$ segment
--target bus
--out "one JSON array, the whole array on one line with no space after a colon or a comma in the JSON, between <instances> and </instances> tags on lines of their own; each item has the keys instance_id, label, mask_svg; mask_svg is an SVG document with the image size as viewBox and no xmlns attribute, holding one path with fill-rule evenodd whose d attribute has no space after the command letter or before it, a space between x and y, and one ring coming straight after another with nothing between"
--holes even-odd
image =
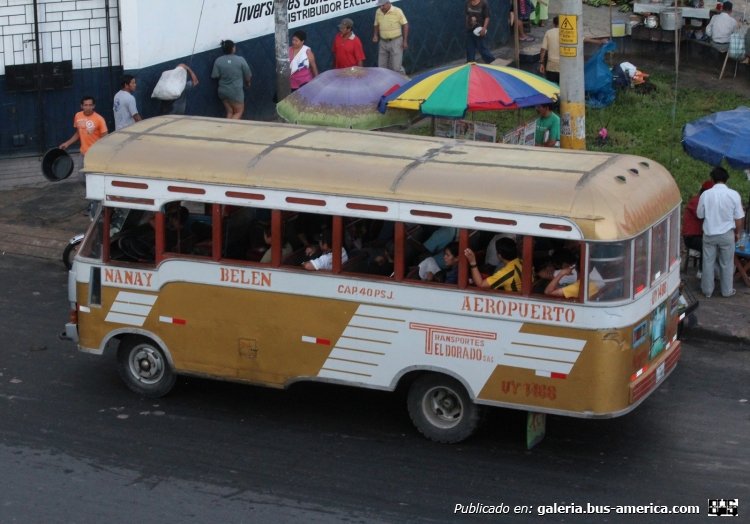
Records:
<instances>
[{"instance_id":1,"label":"bus","mask_svg":"<svg viewBox=\"0 0 750 524\"><path fill-rule=\"evenodd\" d=\"M406 407L416 428L429 439L450 444L468 438L477 427L481 410L492 406L545 414L601 419L626 414L643 402L674 370L681 353L677 331L680 313L680 193L669 171L653 161L630 155L506 145L390 133L194 117L166 116L144 120L98 141L85 156L86 197L102 204L69 273L70 319L64 331L82 351L96 354L115 353L119 375L130 389L146 398L167 395L180 374L282 388L304 380L406 393ZM512 279L497 276L513 267ZM565 293L554 292L565 279Z\"/></svg>"}]
</instances>

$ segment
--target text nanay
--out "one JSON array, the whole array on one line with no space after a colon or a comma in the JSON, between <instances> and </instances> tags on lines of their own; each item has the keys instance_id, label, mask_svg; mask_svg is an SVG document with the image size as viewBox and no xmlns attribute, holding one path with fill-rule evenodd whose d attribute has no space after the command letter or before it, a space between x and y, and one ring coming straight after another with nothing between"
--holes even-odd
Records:
<instances>
[{"instance_id":1,"label":"text nanay","mask_svg":"<svg viewBox=\"0 0 750 524\"><path fill-rule=\"evenodd\" d=\"M476 313L481 313L511 318L544 321L573 323L575 319L575 310L566 306L526 303L502 298L471 296L465 296L460 310Z\"/></svg>"}]
</instances>

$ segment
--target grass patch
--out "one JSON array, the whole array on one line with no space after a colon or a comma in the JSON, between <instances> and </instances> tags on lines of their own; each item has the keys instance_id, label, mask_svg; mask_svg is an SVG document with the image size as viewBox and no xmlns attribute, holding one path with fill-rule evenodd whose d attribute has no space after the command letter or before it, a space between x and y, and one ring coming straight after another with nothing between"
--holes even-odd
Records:
<instances>
[{"instance_id":1,"label":"grass patch","mask_svg":"<svg viewBox=\"0 0 750 524\"><path fill-rule=\"evenodd\" d=\"M634 90L618 91L616 100L611 106L601 109L586 108L586 146L588 150L632 154L652 159L669 169L678 184L684 201L697 192L702 182L707 179L711 168L708 164L689 157L683 150L681 144L682 128L687 123L714 112L733 109L742 105L749 105L746 97L734 92L678 87L675 105L674 75L656 72L650 76L650 80L656 87L656 91L646 95L637 94ZM499 136L518 126L520 122L527 122L537 118L534 109L525 109L518 111L479 112L467 115L467 119L497 124ZM729 185L745 196L750 189L750 184L743 172L726 167L730 173ZM600 127L608 127L609 141L604 147L596 143ZM430 125L421 125L410 128L409 133L430 135Z\"/></svg>"}]
</instances>

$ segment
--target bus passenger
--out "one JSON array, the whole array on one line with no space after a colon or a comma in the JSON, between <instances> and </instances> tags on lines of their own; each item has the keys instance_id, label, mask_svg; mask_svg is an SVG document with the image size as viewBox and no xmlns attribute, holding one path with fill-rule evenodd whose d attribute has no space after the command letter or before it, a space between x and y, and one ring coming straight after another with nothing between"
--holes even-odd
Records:
<instances>
[{"instance_id":1,"label":"bus passenger","mask_svg":"<svg viewBox=\"0 0 750 524\"><path fill-rule=\"evenodd\" d=\"M485 288L500 289L504 291L520 292L522 284L522 262L518 257L516 243L512 239L504 237L496 240L496 250L503 267L488 278L483 278L477 266L475 253L468 247L464 252L469 263L471 272L471 276L476 285L481 288Z\"/></svg>"},{"instance_id":2,"label":"bus passenger","mask_svg":"<svg viewBox=\"0 0 750 524\"><path fill-rule=\"evenodd\" d=\"M272 259L272 231L270 227L265 227L263 232L264 242L268 247L259 262L265 264L271 263ZM293 251L292 245L288 241L284 241L282 248L282 260L289 256Z\"/></svg>"},{"instance_id":3,"label":"bus passenger","mask_svg":"<svg viewBox=\"0 0 750 524\"><path fill-rule=\"evenodd\" d=\"M545 295L556 297L573 298L578 298L580 287L580 279L567 285L560 285L561 280L575 271L575 264L565 267L556 273L545 289ZM593 269L589 276L589 281L588 296L591 297L599 291L604 284L597 270Z\"/></svg>"},{"instance_id":4,"label":"bus passenger","mask_svg":"<svg viewBox=\"0 0 750 524\"><path fill-rule=\"evenodd\" d=\"M419 264L419 275L421 280L428 281L438 281L450 284L456 284L458 281L458 274L459 246L458 242L450 242L444 249L442 257L444 269L441 269L437 261L437 256L427 258Z\"/></svg>"},{"instance_id":5,"label":"bus passenger","mask_svg":"<svg viewBox=\"0 0 750 524\"><path fill-rule=\"evenodd\" d=\"M310 246L306 247L305 254L312 258L302 264L304 268L311 271L326 270L332 270L333 266L332 243L332 235L330 230L325 230L320 234L317 249ZM341 249L342 265L348 261L348 255L343 245Z\"/></svg>"},{"instance_id":6,"label":"bus passenger","mask_svg":"<svg viewBox=\"0 0 750 524\"><path fill-rule=\"evenodd\" d=\"M496 247L497 240L501 238L509 238L515 241L516 239L516 234L499 233L494 235L487 245L485 257L485 265L492 267L493 272L502 267L501 263L498 257Z\"/></svg>"}]
</instances>

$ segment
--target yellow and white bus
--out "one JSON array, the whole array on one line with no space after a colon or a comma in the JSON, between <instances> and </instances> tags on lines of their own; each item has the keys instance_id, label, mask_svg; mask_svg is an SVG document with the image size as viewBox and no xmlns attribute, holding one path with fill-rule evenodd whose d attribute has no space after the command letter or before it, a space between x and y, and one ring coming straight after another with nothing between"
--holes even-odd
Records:
<instances>
[{"instance_id":1,"label":"yellow and white bus","mask_svg":"<svg viewBox=\"0 0 750 524\"><path fill-rule=\"evenodd\" d=\"M473 434L481 407L495 406L577 417L615 417L632 411L672 372L679 358L679 192L668 170L650 160L634 156L491 144L415 136L219 119L167 116L145 120L100 140L86 155L87 197L103 204L68 275L72 317L65 331L86 353L116 352L120 374L128 387L140 395L158 397L170 391L177 375L192 375L282 388L299 381L317 381L385 390L408 388L408 410L418 430L435 441L457 442ZM516 269L514 290L478 287L471 279L489 279L502 264ZM561 267L568 279L565 298L548 294L561 280ZM515 260L508 261L507 244L515 246ZM475 255L477 268L469 267L468 250Z\"/></svg>"}]
</instances>

